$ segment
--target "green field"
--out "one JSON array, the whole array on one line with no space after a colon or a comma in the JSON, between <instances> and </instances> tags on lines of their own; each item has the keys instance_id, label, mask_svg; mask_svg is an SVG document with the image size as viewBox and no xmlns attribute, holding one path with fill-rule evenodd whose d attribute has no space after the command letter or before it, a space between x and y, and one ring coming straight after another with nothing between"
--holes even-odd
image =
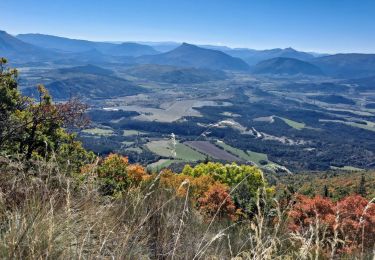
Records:
<instances>
[{"instance_id":1,"label":"green field","mask_svg":"<svg viewBox=\"0 0 375 260\"><path fill-rule=\"evenodd\" d=\"M247 151L247 153L250 157L252 161L259 165L261 160L271 162L268 159L268 158L267 154L254 152L252 151Z\"/></svg>"},{"instance_id":2,"label":"green field","mask_svg":"<svg viewBox=\"0 0 375 260\"><path fill-rule=\"evenodd\" d=\"M278 116L276 117L282 120L291 127L295 129L300 130L306 127L305 123L302 123L291 120L283 117L278 117Z\"/></svg>"},{"instance_id":3,"label":"green field","mask_svg":"<svg viewBox=\"0 0 375 260\"><path fill-rule=\"evenodd\" d=\"M165 159L161 159L158 161L150 164L146 167L152 171L156 171L160 170L169 166L173 163L178 162L182 162L182 160L177 160Z\"/></svg>"},{"instance_id":4,"label":"green field","mask_svg":"<svg viewBox=\"0 0 375 260\"><path fill-rule=\"evenodd\" d=\"M235 155L242 159L246 161L251 161L257 164L258 165L260 165L260 161L264 160L265 161L270 162L268 161L268 157L266 154L249 151L245 152L242 150L238 149L226 144L225 143L221 141L217 141L216 144L217 145L227 151L234 155Z\"/></svg>"},{"instance_id":5,"label":"green field","mask_svg":"<svg viewBox=\"0 0 375 260\"><path fill-rule=\"evenodd\" d=\"M105 136L109 136L113 135L113 130L109 129L96 128L93 128L89 129L85 129L81 132L93 135Z\"/></svg>"},{"instance_id":6,"label":"green field","mask_svg":"<svg viewBox=\"0 0 375 260\"><path fill-rule=\"evenodd\" d=\"M159 155L164 157L173 158L173 156L174 158L172 141L170 140L160 140L156 141L152 141L146 144L146 147L152 152ZM202 154L198 152L183 144L177 142L175 150L176 153L175 158L178 159L185 161L193 161L204 160L205 158L206 157Z\"/></svg>"}]
</instances>

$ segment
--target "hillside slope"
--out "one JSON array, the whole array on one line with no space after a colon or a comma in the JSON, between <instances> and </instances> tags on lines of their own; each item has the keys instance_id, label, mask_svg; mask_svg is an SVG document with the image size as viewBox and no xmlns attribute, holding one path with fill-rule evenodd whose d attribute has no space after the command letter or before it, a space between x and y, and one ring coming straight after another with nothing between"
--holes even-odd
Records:
<instances>
[{"instance_id":1,"label":"hillside slope","mask_svg":"<svg viewBox=\"0 0 375 260\"><path fill-rule=\"evenodd\" d=\"M318 66L322 69L324 73L331 76L347 78L362 78L366 77L375 76L375 54L356 54L339 54L326 56L314 59L312 63Z\"/></svg>"},{"instance_id":2,"label":"hillside slope","mask_svg":"<svg viewBox=\"0 0 375 260\"><path fill-rule=\"evenodd\" d=\"M137 56L157 54L158 52L150 46L136 43L127 42L120 44L111 43L107 42L97 42L85 40L73 39L62 37L50 35L38 34L20 34L15 37L21 40L30 44L41 47L65 52L80 53L84 53L90 51L95 50L99 51L104 54L114 56L129 56L133 57Z\"/></svg>"},{"instance_id":3,"label":"hillside slope","mask_svg":"<svg viewBox=\"0 0 375 260\"><path fill-rule=\"evenodd\" d=\"M323 75L322 71L316 66L310 63L296 59L290 58L275 58L267 60L258 63L252 70L255 74L264 74L287 75L297 75L301 74L306 75Z\"/></svg>"},{"instance_id":4,"label":"hillside slope","mask_svg":"<svg viewBox=\"0 0 375 260\"><path fill-rule=\"evenodd\" d=\"M178 84L189 84L200 83L217 80L222 80L227 78L226 74L222 71L203 69L189 68L185 68L163 65L138 65L140 66L133 67L125 71L129 74L136 77L146 79L153 81L169 83Z\"/></svg>"},{"instance_id":5,"label":"hillside slope","mask_svg":"<svg viewBox=\"0 0 375 260\"><path fill-rule=\"evenodd\" d=\"M298 51L292 48L287 48L283 49L279 48L267 50L255 50L243 48L239 48L235 49L224 50L224 52L234 57L237 57L242 59L250 65L255 65L261 61L280 57L287 58L291 58L298 59L304 61L309 61L315 57L309 53Z\"/></svg>"},{"instance_id":6,"label":"hillside slope","mask_svg":"<svg viewBox=\"0 0 375 260\"><path fill-rule=\"evenodd\" d=\"M249 69L249 66L241 59L232 57L220 51L202 48L191 44L183 43L182 45L173 50L169 52L156 55L139 57L137 60L138 63L145 64L153 64L168 65L184 67L190 67L211 69L220 70L239 70L244 71Z\"/></svg>"},{"instance_id":7,"label":"hillside slope","mask_svg":"<svg viewBox=\"0 0 375 260\"><path fill-rule=\"evenodd\" d=\"M12 60L12 62L15 62L23 60L40 60L44 58L51 58L49 59L55 58L57 54L49 50L35 46L31 44L25 42L11 35L4 31L0 31L0 57L6 57Z\"/></svg>"}]
</instances>

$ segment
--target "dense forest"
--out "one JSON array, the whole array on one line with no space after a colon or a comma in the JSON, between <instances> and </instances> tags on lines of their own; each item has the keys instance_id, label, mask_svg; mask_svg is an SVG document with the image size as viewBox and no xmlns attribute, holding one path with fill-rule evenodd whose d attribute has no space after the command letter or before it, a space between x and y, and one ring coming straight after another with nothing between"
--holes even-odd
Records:
<instances>
[{"instance_id":1,"label":"dense forest","mask_svg":"<svg viewBox=\"0 0 375 260\"><path fill-rule=\"evenodd\" d=\"M0 179L0 257L14 259L81 259L102 258L125 259L327 259L349 258L372 259L374 255L375 235L374 172L365 172L341 175L337 172L274 175L262 172L257 166L216 162L208 160L191 165L186 164L178 170L166 169L152 173L143 165L133 163L130 157L114 153L109 138L106 144L90 143L106 151L101 157L84 148L74 131L88 124L87 106L77 99L56 103L43 85L37 86L37 99L24 96L19 91L17 70L8 67L6 59L2 58L0 62ZM203 132L198 126L193 127L191 121L173 124L157 123L137 125L137 121L130 121L125 118L110 125L115 129L121 129L130 125L135 129L166 133L174 132L194 136ZM277 155L284 159L293 156L313 170L326 169L325 165L310 164L308 153L299 154L281 148L270 153L273 161L279 162ZM241 148L243 141L226 129L215 129L217 137L225 130L224 140ZM123 118L124 112L106 112L96 113L91 112L91 116L98 122L102 117ZM320 156L334 161L338 166L345 165L346 155L325 153ZM246 109L246 102L238 97L230 112L236 113L236 109ZM361 152L351 140L347 140L352 152L351 156ZM218 115L208 107L200 109L212 118ZM365 131L357 129L363 143L370 138ZM312 113L303 115L305 123L316 119ZM332 144L329 138L321 134L321 145ZM292 131L277 121L279 131ZM338 133L345 134L349 130L344 124ZM301 133L295 131L296 135L308 135L309 131ZM243 89L237 89L237 97L241 96ZM245 117L240 123L247 125ZM261 150L271 149L264 145Z\"/></svg>"}]
</instances>

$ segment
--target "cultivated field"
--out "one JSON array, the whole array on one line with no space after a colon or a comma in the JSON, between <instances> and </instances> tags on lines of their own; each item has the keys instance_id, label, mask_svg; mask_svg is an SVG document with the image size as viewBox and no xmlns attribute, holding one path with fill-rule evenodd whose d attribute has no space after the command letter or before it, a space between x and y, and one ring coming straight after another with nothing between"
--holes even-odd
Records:
<instances>
[{"instance_id":1,"label":"cultivated field","mask_svg":"<svg viewBox=\"0 0 375 260\"><path fill-rule=\"evenodd\" d=\"M162 159L159 160L159 161L152 163L147 166L148 169L154 172L157 172L161 170L162 169L169 167L170 165L174 163L183 162L182 160L163 159Z\"/></svg>"},{"instance_id":2,"label":"cultivated field","mask_svg":"<svg viewBox=\"0 0 375 260\"><path fill-rule=\"evenodd\" d=\"M197 151L196 151L184 144L177 142L174 148L173 144L171 140L159 140L157 141L152 141L146 144L146 147L152 152L158 155L169 158L173 158L180 159L184 161L195 161L204 160L205 156Z\"/></svg>"},{"instance_id":3,"label":"cultivated field","mask_svg":"<svg viewBox=\"0 0 375 260\"><path fill-rule=\"evenodd\" d=\"M305 123L302 123L298 122L282 117L276 117L284 121L286 124L295 129L300 130L304 128L306 126Z\"/></svg>"},{"instance_id":4,"label":"cultivated field","mask_svg":"<svg viewBox=\"0 0 375 260\"><path fill-rule=\"evenodd\" d=\"M206 101L194 100L182 100L178 101L161 103L159 107L160 108L141 106L143 105L133 105L119 106L108 108L106 109L119 110L130 111L134 111L140 113L140 115L133 118L142 121L147 121L166 122L170 123L178 120L184 117L189 116L196 117L200 117L201 115L198 111L193 109L205 106L229 106L232 104L225 102Z\"/></svg>"},{"instance_id":5,"label":"cultivated field","mask_svg":"<svg viewBox=\"0 0 375 260\"><path fill-rule=\"evenodd\" d=\"M216 159L223 160L231 162L243 162L244 160L233 155L224 150L219 148L211 143L207 141L189 141L184 143L185 144L202 153L206 154L211 157Z\"/></svg>"},{"instance_id":6,"label":"cultivated field","mask_svg":"<svg viewBox=\"0 0 375 260\"><path fill-rule=\"evenodd\" d=\"M246 152L242 150L235 148L221 141L217 141L216 144L225 150L234 155L239 157L240 158L245 161L250 161L258 165L260 165L260 161L264 161L269 162L268 158L266 154L253 152L249 151Z\"/></svg>"}]
</instances>

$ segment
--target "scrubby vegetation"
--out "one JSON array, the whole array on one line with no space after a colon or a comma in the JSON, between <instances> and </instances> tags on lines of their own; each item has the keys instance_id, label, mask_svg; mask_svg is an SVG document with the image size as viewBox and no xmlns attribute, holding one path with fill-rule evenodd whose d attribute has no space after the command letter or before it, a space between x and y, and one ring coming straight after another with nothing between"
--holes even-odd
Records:
<instances>
[{"instance_id":1,"label":"scrubby vegetation","mask_svg":"<svg viewBox=\"0 0 375 260\"><path fill-rule=\"evenodd\" d=\"M168 170L150 174L142 165L129 163L128 158L117 154L111 154L105 157L98 157L82 148L75 135L67 131L85 123L84 112L86 107L76 100L56 105L43 86L39 86L39 101L23 97L19 92L17 82L17 72L6 68L4 58L1 62L0 81L0 179L0 257L14 259L77 259L108 258L117 259L311 259L361 258L370 260L373 256L375 229L375 204L368 198L364 179L356 192L333 201L327 194L308 197L286 187L281 191L269 184L261 170L255 166L206 162L191 166L187 165L178 173Z\"/></svg>"}]
</instances>

